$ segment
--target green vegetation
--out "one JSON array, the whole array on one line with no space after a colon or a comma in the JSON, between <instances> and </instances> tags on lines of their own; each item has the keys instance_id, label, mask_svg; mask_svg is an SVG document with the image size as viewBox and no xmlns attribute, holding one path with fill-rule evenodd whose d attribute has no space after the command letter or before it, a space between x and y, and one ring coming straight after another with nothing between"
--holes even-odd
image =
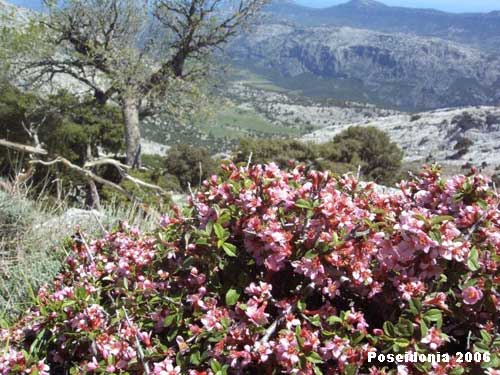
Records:
<instances>
[{"instance_id":1,"label":"green vegetation","mask_svg":"<svg viewBox=\"0 0 500 375\"><path fill-rule=\"evenodd\" d=\"M251 156L252 163L264 164L273 162L282 167L286 167L293 163L298 163L312 165L319 156L319 146L311 143L305 143L295 140L278 140L242 139L239 145L234 151L234 160L238 163L247 163Z\"/></svg>"},{"instance_id":2,"label":"green vegetation","mask_svg":"<svg viewBox=\"0 0 500 375\"><path fill-rule=\"evenodd\" d=\"M381 184L389 184L398 179L403 156L402 150L398 147L396 143L392 142L387 134L380 130L374 127L351 127L339 134L330 142L321 145L325 159L344 164L355 166L359 166L363 177Z\"/></svg>"},{"instance_id":3,"label":"green vegetation","mask_svg":"<svg viewBox=\"0 0 500 375\"><path fill-rule=\"evenodd\" d=\"M217 169L215 161L211 157L207 149L195 147L190 145L181 144L175 146L169 150L165 160L165 172L168 178L174 179L182 190L187 191L190 186L200 186L202 181L206 179L211 175L215 173Z\"/></svg>"},{"instance_id":4,"label":"green vegetation","mask_svg":"<svg viewBox=\"0 0 500 375\"><path fill-rule=\"evenodd\" d=\"M116 154L123 150L121 115L119 111L114 107L87 102L65 91L43 98L30 93L23 92L4 82L0 87L0 137L12 141L27 144L39 143L51 153L63 156L69 160L81 164L90 157L98 155L98 148L107 153ZM4 150L0 150L5 156Z\"/></svg>"},{"instance_id":5,"label":"green vegetation","mask_svg":"<svg viewBox=\"0 0 500 375\"><path fill-rule=\"evenodd\" d=\"M235 107L230 107L217 113L214 123L210 130L215 135L217 135L217 131L222 131L223 136L225 130L230 129L234 131L234 138L240 138L246 135L253 135L263 137L271 135L274 136L285 136L285 137L303 134L305 130L295 127L281 126L272 123L258 114L256 112Z\"/></svg>"},{"instance_id":6,"label":"green vegetation","mask_svg":"<svg viewBox=\"0 0 500 375\"><path fill-rule=\"evenodd\" d=\"M157 222L159 214L152 210L146 215L141 207L133 205L126 206L113 202L106 205L101 212L92 213L63 206L56 207L51 204L51 199L46 196L38 196L34 200L31 192L3 181L0 181L0 200L0 320L12 318L26 309L32 302L32 295L42 285L52 280L59 271L62 263L67 254L65 247L75 233L78 225L83 233L89 238L102 235L103 229L111 230L124 220L145 230L151 229Z\"/></svg>"},{"instance_id":7,"label":"green vegetation","mask_svg":"<svg viewBox=\"0 0 500 375\"><path fill-rule=\"evenodd\" d=\"M348 171L355 171L359 168L363 178L373 180L382 184L392 184L400 175L400 170L403 154L397 145L383 132L373 127L351 127L336 136L332 141L322 144L304 143L294 140L254 140L250 139L242 140L235 150L235 161L240 162L246 162L252 153L252 162L263 163L275 162L282 167L295 163L301 163L320 170L330 170L337 173L344 173Z\"/></svg>"},{"instance_id":8,"label":"green vegetation","mask_svg":"<svg viewBox=\"0 0 500 375\"><path fill-rule=\"evenodd\" d=\"M284 138L297 137L311 131L311 127L304 124L279 125L272 122L262 115L251 109L243 109L228 103L216 103L212 105L213 109L211 116L205 116L201 119L196 119L189 124L181 124L165 117L147 118L143 120L143 135L145 139L173 146L179 144L190 144L194 146L206 148L213 154L229 150L238 144L239 139L248 137L259 138Z\"/></svg>"}]
</instances>

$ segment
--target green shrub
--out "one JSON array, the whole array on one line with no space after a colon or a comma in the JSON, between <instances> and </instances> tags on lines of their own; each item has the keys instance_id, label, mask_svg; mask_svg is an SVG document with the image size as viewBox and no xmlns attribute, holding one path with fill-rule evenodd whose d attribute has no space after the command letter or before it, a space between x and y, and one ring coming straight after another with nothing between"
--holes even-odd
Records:
<instances>
[{"instance_id":1,"label":"green shrub","mask_svg":"<svg viewBox=\"0 0 500 375\"><path fill-rule=\"evenodd\" d=\"M400 183L397 193L379 193L372 184L362 185L352 176L335 177L330 174L298 168L288 172L271 165L255 165L245 168L225 164L218 178L204 184L194 199L184 211L174 209L164 216L156 231L145 233L127 224L86 246L75 240L66 263L54 283L39 289L36 304L11 326L0 326L0 374L28 374L221 375L278 374L364 374L495 375L500 371L499 292L498 276L500 235L499 196L490 190L490 180L479 174L442 179L438 168L429 167L411 181ZM420 360L403 359L414 352Z\"/></svg>"},{"instance_id":2,"label":"green shrub","mask_svg":"<svg viewBox=\"0 0 500 375\"><path fill-rule=\"evenodd\" d=\"M273 162L277 164L281 167L288 167L291 161L301 163L312 163L318 157L315 145L301 142L296 140L264 139L255 139L248 138L240 140L239 146L235 150L233 160L238 163L247 163L252 153L251 162L262 164Z\"/></svg>"},{"instance_id":3,"label":"green shrub","mask_svg":"<svg viewBox=\"0 0 500 375\"><path fill-rule=\"evenodd\" d=\"M332 141L322 144L306 143L295 140L275 140L243 139L234 152L233 160L238 163L246 163L252 153L252 162L263 164L273 162L284 168L297 163L304 164L312 168L331 171L338 174L342 174L351 171L356 172L360 167L361 177L382 184L392 184L399 178L403 154L400 148L383 132L373 127L351 127L338 134Z\"/></svg>"},{"instance_id":4,"label":"green shrub","mask_svg":"<svg viewBox=\"0 0 500 375\"><path fill-rule=\"evenodd\" d=\"M59 271L62 263L67 254L66 248L76 230L77 225L88 234L89 240L93 236L103 235L102 229L111 230L116 227L122 221L126 221L145 230L149 230L159 221L157 211L150 210L148 215L139 205L125 205L117 201L109 202L100 213L73 209L67 207L57 208L50 205L50 200L43 196L34 201L27 198L28 194L24 192L18 195L9 194L0 190L0 319L12 319L27 308L34 302L31 295L35 291L42 285L52 280Z\"/></svg>"},{"instance_id":5,"label":"green shrub","mask_svg":"<svg viewBox=\"0 0 500 375\"><path fill-rule=\"evenodd\" d=\"M180 144L172 147L168 152L165 161L165 173L176 178L182 190L186 191L188 189L188 185L195 186L199 186L201 182L216 172L217 168L215 162L212 158L208 150L202 147L196 147L185 144Z\"/></svg>"},{"instance_id":6,"label":"green shrub","mask_svg":"<svg viewBox=\"0 0 500 375\"><path fill-rule=\"evenodd\" d=\"M359 165L363 178L382 184L391 184L395 182L399 173L403 157L403 153L396 143L392 142L387 134L380 130L374 127L364 127L356 126L347 129L339 134L330 142L321 145L321 154L325 159L352 166L356 170Z\"/></svg>"}]
</instances>

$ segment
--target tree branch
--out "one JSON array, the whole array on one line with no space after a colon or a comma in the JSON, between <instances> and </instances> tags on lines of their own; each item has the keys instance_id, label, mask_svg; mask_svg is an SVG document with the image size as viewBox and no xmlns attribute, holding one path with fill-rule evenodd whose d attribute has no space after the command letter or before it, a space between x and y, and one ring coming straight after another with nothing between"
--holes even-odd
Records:
<instances>
[{"instance_id":1,"label":"tree branch","mask_svg":"<svg viewBox=\"0 0 500 375\"><path fill-rule=\"evenodd\" d=\"M46 166L51 166L59 163L64 165L70 169L76 172L85 177L103 185L107 186L120 193L124 195L131 201L138 201L139 199L119 185L114 183L99 176L88 170L76 165L72 163L68 160L59 156L54 159L50 161L36 160L30 161L30 164L40 164Z\"/></svg>"},{"instance_id":2,"label":"tree branch","mask_svg":"<svg viewBox=\"0 0 500 375\"><path fill-rule=\"evenodd\" d=\"M20 152L29 153L37 155L44 155L42 156L49 155L47 151L41 148L8 141L4 139L0 139L0 146L3 146Z\"/></svg>"},{"instance_id":3,"label":"tree branch","mask_svg":"<svg viewBox=\"0 0 500 375\"><path fill-rule=\"evenodd\" d=\"M51 166L57 164L62 164L73 171L81 175L87 179L109 187L125 196L131 201L140 201L140 199L119 185L101 177L91 171L90 169L97 166L106 165L113 165L118 169L122 177L132 182L138 186L147 188L158 191L164 194L169 192L157 185L151 184L129 175L124 171L131 168L123 164L116 160L109 158L100 159L88 162L82 167L74 164L64 157L59 156L55 156L55 158L48 161L37 159L29 161L30 164L40 164L46 166ZM22 152L43 156L50 154L44 149L0 139L0 146Z\"/></svg>"}]
</instances>

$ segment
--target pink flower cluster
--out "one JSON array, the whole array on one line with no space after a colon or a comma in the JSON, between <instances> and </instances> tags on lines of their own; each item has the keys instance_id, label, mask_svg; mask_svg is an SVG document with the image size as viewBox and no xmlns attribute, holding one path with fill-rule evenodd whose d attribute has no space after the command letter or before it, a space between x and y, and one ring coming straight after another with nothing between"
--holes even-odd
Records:
<instances>
[{"instance_id":1,"label":"pink flower cluster","mask_svg":"<svg viewBox=\"0 0 500 375\"><path fill-rule=\"evenodd\" d=\"M491 352L496 360L482 367L487 374L499 371L500 255L500 200L485 177L474 174L443 180L437 168L429 167L413 180L400 183L398 194L378 193L373 184L362 184L350 175L339 177L298 167L291 171L282 171L272 164L242 168L225 164L223 174L209 179L183 212L176 208L164 215L157 231L146 235L126 225L87 246L77 240L65 267L52 285L40 289L37 303L9 329L0 330L0 340L9 343L5 349L0 346L0 374L21 374L36 368L39 373L58 373L199 374L365 374L478 373L475 363L459 363L453 354L459 349ZM376 366L367 363L368 353L373 352L450 352L452 361L444 366ZM36 341L35 352L22 352Z\"/></svg>"}]
</instances>

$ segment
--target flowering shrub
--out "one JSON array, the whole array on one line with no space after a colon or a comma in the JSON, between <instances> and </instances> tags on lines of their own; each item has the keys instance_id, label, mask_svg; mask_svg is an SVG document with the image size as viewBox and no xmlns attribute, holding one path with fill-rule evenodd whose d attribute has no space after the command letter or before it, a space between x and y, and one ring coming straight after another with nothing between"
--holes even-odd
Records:
<instances>
[{"instance_id":1,"label":"flowering shrub","mask_svg":"<svg viewBox=\"0 0 500 375\"><path fill-rule=\"evenodd\" d=\"M457 176L448 181L441 180L438 168L427 168L411 182L401 182L398 194L379 194L372 184L363 185L350 176L335 178L326 173L304 171L300 167L285 173L272 164L247 168L225 166L223 175L206 181L202 190L192 196L190 206L182 213L177 209L164 216L157 232L147 235L127 226L87 245L77 238L64 269L51 286L39 290L36 305L13 326L0 331L0 374L126 373L131 374L373 374L444 374L481 373L498 374L500 370L499 297L500 217L498 196L489 188L487 179L479 175ZM380 353L448 353L448 362L399 364L369 363L367 357L373 351ZM489 353L490 360L480 363L463 361L454 354L460 352Z\"/></svg>"}]
</instances>

